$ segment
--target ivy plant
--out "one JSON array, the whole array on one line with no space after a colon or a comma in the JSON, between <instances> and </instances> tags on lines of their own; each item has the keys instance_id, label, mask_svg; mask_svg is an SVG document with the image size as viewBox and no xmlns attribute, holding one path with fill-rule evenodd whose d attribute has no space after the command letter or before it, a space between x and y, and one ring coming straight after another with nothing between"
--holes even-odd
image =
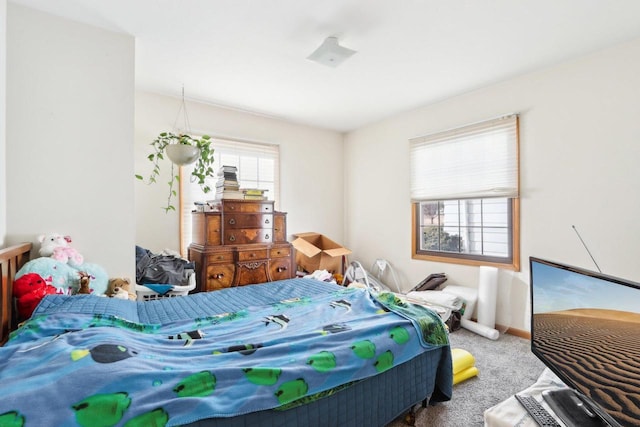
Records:
<instances>
[{"instance_id":1,"label":"ivy plant","mask_svg":"<svg viewBox=\"0 0 640 427\"><path fill-rule=\"evenodd\" d=\"M163 132L149 144L153 147L153 152L146 157L154 165L147 181L147 184L152 184L157 182L160 174L160 166L166 155L166 148L171 144L180 144L193 146L199 148L199 154L190 177L193 182L197 182L204 193L210 192L211 188L206 182L207 178L216 178L216 173L213 168L214 156L213 158L214 150L212 146L213 142L209 135L204 135L199 138L195 138L187 134L176 134L169 132ZM173 197L177 196L177 189L179 182L179 175L176 171L175 164L168 159L171 166L171 178L167 183L169 187L169 191L166 205L162 208L167 212L177 210L172 203ZM143 175L135 174L137 179L144 181Z\"/></svg>"}]
</instances>

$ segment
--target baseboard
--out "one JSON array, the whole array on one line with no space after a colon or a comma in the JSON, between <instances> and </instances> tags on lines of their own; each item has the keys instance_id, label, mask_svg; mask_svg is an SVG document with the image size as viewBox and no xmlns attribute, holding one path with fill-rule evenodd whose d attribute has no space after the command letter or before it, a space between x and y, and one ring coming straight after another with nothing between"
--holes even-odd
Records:
<instances>
[{"instance_id":1,"label":"baseboard","mask_svg":"<svg viewBox=\"0 0 640 427\"><path fill-rule=\"evenodd\" d=\"M495 328L499 331L505 331L505 334L513 335L514 337L518 337L523 338L529 340L531 339L531 332L521 329L513 328L509 326L501 325L496 324ZM476 322L478 321L474 318L470 319Z\"/></svg>"},{"instance_id":2,"label":"baseboard","mask_svg":"<svg viewBox=\"0 0 640 427\"><path fill-rule=\"evenodd\" d=\"M522 338L530 340L531 336L529 331L510 327L503 325L496 324L495 329L499 331L505 331L505 333ZM473 321L478 321L474 318L472 318Z\"/></svg>"},{"instance_id":3,"label":"baseboard","mask_svg":"<svg viewBox=\"0 0 640 427\"><path fill-rule=\"evenodd\" d=\"M500 330L504 330L507 329L505 333L526 339L531 339L531 336L529 331L519 329L510 327L506 327L501 325L496 325L496 329Z\"/></svg>"}]
</instances>

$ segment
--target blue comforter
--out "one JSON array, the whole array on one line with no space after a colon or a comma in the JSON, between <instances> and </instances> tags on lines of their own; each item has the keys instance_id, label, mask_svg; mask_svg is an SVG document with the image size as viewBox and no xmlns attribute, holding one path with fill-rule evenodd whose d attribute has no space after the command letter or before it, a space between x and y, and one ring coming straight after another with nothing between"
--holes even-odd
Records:
<instances>
[{"instance_id":1,"label":"blue comforter","mask_svg":"<svg viewBox=\"0 0 640 427\"><path fill-rule=\"evenodd\" d=\"M391 295L374 298L365 291L338 287L325 287L322 292L277 300L278 288L259 285L252 290L266 293L267 304L253 305L227 312L197 308L185 314L172 309L163 311L164 322L140 322L141 318L148 320L150 304L125 301L101 312L95 308L114 301L92 296L57 296L39 307L32 319L15 332L5 347L0 348L0 425L49 426L77 425L84 426L123 426L178 425L212 417L229 417L249 412L294 405L389 369L414 357L421 352L448 345L447 334L439 317L428 309L404 305ZM173 305L208 300L207 293L174 299Z\"/></svg>"}]
</instances>

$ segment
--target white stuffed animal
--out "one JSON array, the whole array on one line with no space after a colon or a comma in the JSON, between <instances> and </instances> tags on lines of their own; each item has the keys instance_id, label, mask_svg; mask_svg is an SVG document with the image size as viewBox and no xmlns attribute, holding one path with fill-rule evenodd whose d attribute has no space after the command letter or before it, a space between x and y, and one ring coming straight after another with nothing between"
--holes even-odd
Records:
<instances>
[{"instance_id":1,"label":"white stuffed animal","mask_svg":"<svg viewBox=\"0 0 640 427\"><path fill-rule=\"evenodd\" d=\"M37 240L42 244L39 250L39 254L44 257L50 257L60 262L67 263L71 266L76 268L83 264L84 260L82 255L69 245L72 239L68 236L63 236L56 233L52 233L47 235L40 235Z\"/></svg>"},{"instance_id":2,"label":"white stuffed animal","mask_svg":"<svg viewBox=\"0 0 640 427\"><path fill-rule=\"evenodd\" d=\"M112 296L114 298L129 300L130 299L129 294L129 292L125 289L120 287L116 287L113 289L114 293Z\"/></svg>"}]
</instances>

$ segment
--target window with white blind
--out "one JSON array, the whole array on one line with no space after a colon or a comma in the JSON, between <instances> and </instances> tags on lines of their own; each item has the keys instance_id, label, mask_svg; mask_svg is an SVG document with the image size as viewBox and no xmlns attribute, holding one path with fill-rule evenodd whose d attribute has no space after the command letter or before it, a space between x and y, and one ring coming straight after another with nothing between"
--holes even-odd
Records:
<instances>
[{"instance_id":1,"label":"window with white blind","mask_svg":"<svg viewBox=\"0 0 640 427\"><path fill-rule=\"evenodd\" d=\"M475 265L491 265L519 271L519 165L518 116L514 114L410 140L411 178L411 197L413 205L413 225L412 250L413 258Z\"/></svg>"},{"instance_id":2,"label":"window with white blind","mask_svg":"<svg viewBox=\"0 0 640 427\"><path fill-rule=\"evenodd\" d=\"M237 170L237 176L241 188L257 188L267 190L265 194L269 200L273 200L277 204L279 197L279 145L234 140L217 138L213 138L214 156L214 167L217 171L221 166L235 166ZM181 168L180 176L180 250L183 256L187 256L187 248L191 241L192 227L192 213L195 202L204 202L216 199L216 178L207 183L213 189L208 193L204 193L198 184L187 179L190 175L192 166L188 165Z\"/></svg>"}]
</instances>

